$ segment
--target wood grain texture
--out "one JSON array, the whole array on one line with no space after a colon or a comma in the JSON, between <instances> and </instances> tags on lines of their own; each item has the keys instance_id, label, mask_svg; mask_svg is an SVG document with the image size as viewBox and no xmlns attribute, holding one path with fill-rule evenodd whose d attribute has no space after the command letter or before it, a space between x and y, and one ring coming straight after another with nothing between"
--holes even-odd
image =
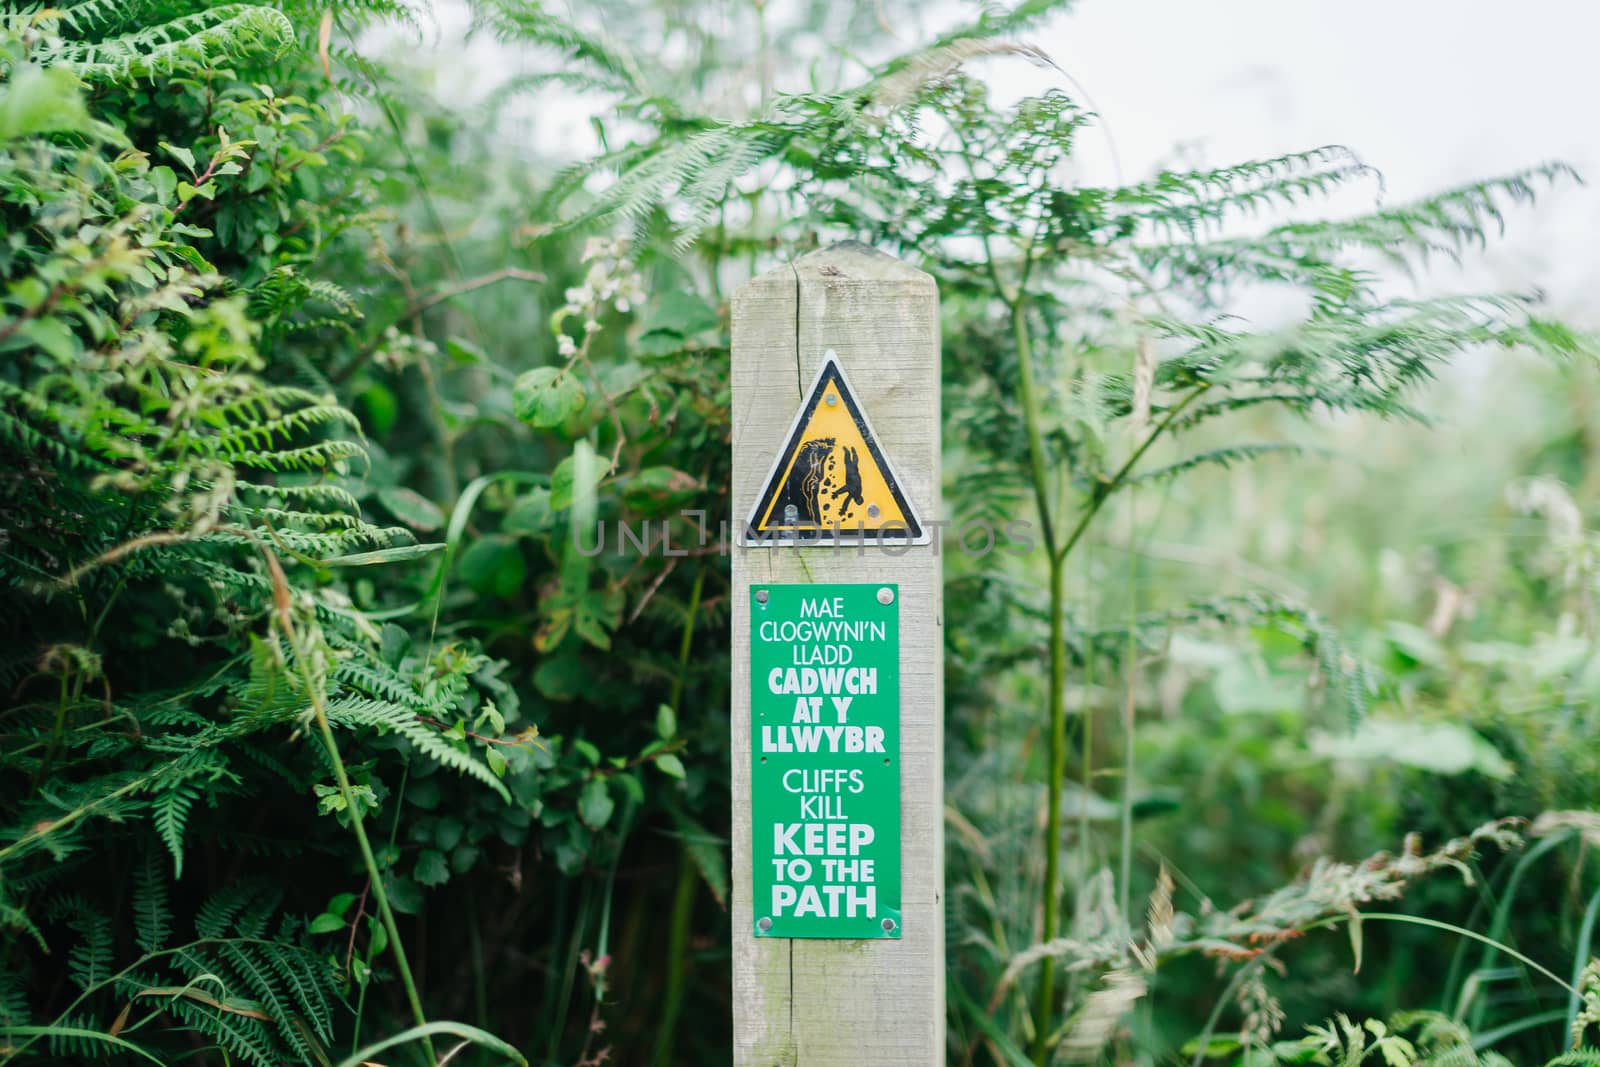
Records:
<instances>
[{"instance_id":1,"label":"wood grain texture","mask_svg":"<svg viewBox=\"0 0 1600 1067\"><path fill-rule=\"evenodd\" d=\"M877 547L733 547L732 681L734 1063L740 1067L926 1066L944 1062L943 717L943 622L941 569L934 545ZM749 585L753 582L897 582L900 592L902 902L904 929L901 940L861 941L789 940L754 937L751 893ZM804 394L829 348L835 352L923 524L940 518L939 298L932 277L863 245L848 243L808 255L746 283L734 296L732 321L733 529L741 530Z\"/></svg>"}]
</instances>

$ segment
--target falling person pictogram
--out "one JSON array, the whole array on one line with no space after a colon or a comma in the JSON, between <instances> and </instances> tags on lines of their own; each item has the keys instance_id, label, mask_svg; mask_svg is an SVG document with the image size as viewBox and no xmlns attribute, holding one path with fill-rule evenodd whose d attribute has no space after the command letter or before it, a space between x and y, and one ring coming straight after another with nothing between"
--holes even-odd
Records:
<instances>
[{"instance_id":1,"label":"falling person pictogram","mask_svg":"<svg viewBox=\"0 0 1600 1067\"><path fill-rule=\"evenodd\" d=\"M859 453L854 447L846 447L843 451L845 463L845 479L844 484L835 489L832 495L835 500L841 495L845 495L847 499L839 514L839 520L849 519L850 504L862 505L864 503L859 465Z\"/></svg>"}]
</instances>

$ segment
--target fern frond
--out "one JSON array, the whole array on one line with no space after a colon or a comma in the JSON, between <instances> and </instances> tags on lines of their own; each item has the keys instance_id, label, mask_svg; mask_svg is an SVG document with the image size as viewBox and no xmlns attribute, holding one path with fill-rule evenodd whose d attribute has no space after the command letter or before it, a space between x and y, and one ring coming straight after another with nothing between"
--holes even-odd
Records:
<instances>
[{"instance_id":1,"label":"fern frond","mask_svg":"<svg viewBox=\"0 0 1600 1067\"><path fill-rule=\"evenodd\" d=\"M637 222L714 166L727 181L743 175L776 152L807 127L800 124L789 125L773 122L716 125L661 147L628 166L592 206L566 223L570 228L614 220ZM690 217L704 220L714 208L702 197L686 206Z\"/></svg>"},{"instance_id":2,"label":"fern frond","mask_svg":"<svg viewBox=\"0 0 1600 1067\"><path fill-rule=\"evenodd\" d=\"M315 471L328 469L345 460L353 458L366 459L366 451L358 443L342 440L331 440L291 449L264 450L256 449L240 449L228 456L232 463L271 472L302 471Z\"/></svg>"},{"instance_id":3,"label":"fern frond","mask_svg":"<svg viewBox=\"0 0 1600 1067\"><path fill-rule=\"evenodd\" d=\"M475 779L493 790L509 804L510 796L504 785L485 764L474 758L468 751L451 743L440 730L421 721L414 709L380 701L346 698L329 701L326 709L329 720L347 729L370 728L404 737L422 754L445 766Z\"/></svg>"},{"instance_id":4,"label":"fern frond","mask_svg":"<svg viewBox=\"0 0 1600 1067\"><path fill-rule=\"evenodd\" d=\"M1135 254L1146 271L1169 271L1178 278L1202 282L1240 273L1269 281L1302 284L1347 297L1367 291L1372 276L1339 264L1339 257L1353 251L1367 252L1404 269L1435 254L1457 259L1464 248L1485 243L1490 227L1504 228L1504 204L1529 203L1542 191L1567 181L1582 183L1579 175L1566 163L1550 162L1493 180L1472 183L1405 205L1340 220L1282 224L1254 237L1149 245L1136 248Z\"/></svg>"},{"instance_id":5,"label":"fern frond","mask_svg":"<svg viewBox=\"0 0 1600 1067\"><path fill-rule=\"evenodd\" d=\"M54 910L61 915L78 936L67 956L68 973L72 981L82 991L86 992L105 980L113 973L114 937L110 918L79 895L73 894L58 901Z\"/></svg>"},{"instance_id":6,"label":"fern frond","mask_svg":"<svg viewBox=\"0 0 1600 1067\"><path fill-rule=\"evenodd\" d=\"M342 531L350 531L362 528L364 524L359 516L341 512L311 512L273 507L251 507L241 509L254 518L262 520L281 530L288 528L293 524L307 526L320 531L331 529Z\"/></svg>"},{"instance_id":7,"label":"fern frond","mask_svg":"<svg viewBox=\"0 0 1600 1067\"><path fill-rule=\"evenodd\" d=\"M1548 1061L1545 1067L1600 1067L1600 1049L1586 1047L1564 1053Z\"/></svg>"},{"instance_id":8,"label":"fern frond","mask_svg":"<svg viewBox=\"0 0 1600 1067\"><path fill-rule=\"evenodd\" d=\"M301 530L278 528L271 533L270 542L287 548L297 554L312 559L331 559L364 547L414 544L416 538L407 530L397 527L377 527L360 521L328 530ZM260 535L237 529L224 528L195 539L195 542L253 548L260 545L263 539Z\"/></svg>"},{"instance_id":9,"label":"fern frond","mask_svg":"<svg viewBox=\"0 0 1600 1067\"><path fill-rule=\"evenodd\" d=\"M98 1029L94 1018L82 1014L43 1027L21 1026L9 1028L8 1037L22 1037L32 1041L43 1038L56 1062L88 1062L101 1059L109 1053L126 1052L132 1047L129 1042Z\"/></svg>"},{"instance_id":10,"label":"fern frond","mask_svg":"<svg viewBox=\"0 0 1600 1067\"><path fill-rule=\"evenodd\" d=\"M349 491L338 485L322 482L299 484L266 484L251 482L240 482L237 489L248 495L252 494L287 505L299 505L303 507L327 507L359 513L361 505Z\"/></svg>"},{"instance_id":11,"label":"fern frond","mask_svg":"<svg viewBox=\"0 0 1600 1067\"><path fill-rule=\"evenodd\" d=\"M265 1023L238 1013L217 1011L182 998L172 998L166 1006L168 1011L199 1032L207 1036L240 1061L258 1067L281 1067L282 1060L269 1029Z\"/></svg>"},{"instance_id":12,"label":"fern frond","mask_svg":"<svg viewBox=\"0 0 1600 1067\"><path fill-rule=\"evenodd\" d=\"M516 41L548 49L563 57L565 69L581 68L581 77L590 87L627 95L644 95L647 91L645 78L637 63L621 44L602 32L587 31L539 6L508 0L491 0L474 8L478 26L490 30L501 42Z\"/></svg>"},{"instance_id":13,"label":"fern frond","mask_svg":"<svg viewBox=\"0 0 1600 1067\"><path fill-rule=\"evenodd\" d=\"M80 2L69 2L58 5L55 10L63 26L78 34L114 32L127 24L128 20L147 16L159 7L159 0L80 0Z\"/></svg>"},{"instance_id":14,"label":"fern frond","mask_svg":"<svg viewBox=\"0 0 1600 1067\"><path fill-rule=\"evenodd\" d=\"M266 962L276 973L287 992L297 1014L306 1020L315 1035L324 1042L333 1042L334 1018L331 998L335 987L335 974L326 958L307 952L275 946L263 953Z\"/></svg>"},{"instance_id":15,"label":"fern frond","mask_svg":"<svg viewBox=\"0 0 1600 1067\"><path fill-rule=\"evenodd\" d=\"M1140 473L1126 479L1124 484L1133 485L1168 480L1203 466L1215 466L1228 470L1236 464L1250 462L1265 456L1278 455L1301 455L1321 451L1291 443L1257 443L1230 446L1204 451L1173 463Z\"/></svg>"},{"instance_id":16,"label":"fern frond","mask_svg":"<svg viewBox=\"0 0 1600 1067\"><path fill-rule=\"evenodd\" d=\"M0 439L25 452L39 454L66 468L97 472L108 472L115 468L98 456L74 446L58 437L59 427L76 425L75 411L65 406L59 406L42 397L4 381L0 381ZM8 408L25 410L31 418L24 418ZM55 427L54 432L44 427Z\"/></svg>"},{"instance_id":17,"label":"fern frond","mask_svg":"<svg viewBox=\"0 0 1600 1067\"><path fill-rule=\"evenodd\" d=\"M75 41L41 53L40 60L47 66L63 66L88 82L121 82L170 74L183 69L205 66L215 61L258 52L275 59L294 43L294 30L288 19L276 9L256 4L222 4L97 41ZM85 17L86 26L95 20Z\"/></svg>"},{"instance_id":18,"label":"fern frond","mask_svg":"<svg viewBox=\"0 0 1600 1067\"><path fill-rule=\"evenodd\" d=\"M157 869L154 852L146 852L143 862L136 875L132 904L135 918L135 935L138 945L147 953L154 953L166 946L172 927L172 916L166 880Z\"/></svg>"},{"instance_id":19,"label":"fern frond","mask_svg":"<svg viewBox=\"0 0 1600 1067\"><path fill-rule=\"evenodd\" d=\"M25 970L21 967L0 970L0 1029L26 1025L32 1016L28 1005Z\"/></svg>"},{"instance_id":20,"label":"fern frond","mask_svg":"<svg viewBox=\"0 0 1600 1067\"><path fill-rule=\"evenodd\" d=\"M196 913L194 923L196 933L203 938L224 939L234 932L236 925L249 906L261 895L260 883L244 882L225 887L206 899Z\"/></svg>"},{"instance_id":21,"label":"fern frond","mask_svg":"<svg viewBox=\"0 0 1600 1067\"><path fill-rule=\"evenodd\" d=\"M418 712L427 712L436 706L405 679L388 668L372 662L361 662L352 658L335 664L332 677L341 685L349 687L371 698L406 707Z\"/></svg>"},{"instance_id":22,"label":"fern frond","mask_svg":"<svg viewBox=\"0 0 1600 1067\"><path fill-rule=\"evenodd\" d=\"M0 897L0 928L28 937L43 953L50 950L42 932L24 908ZM14 891L23 892L26 887L17 883L21 880L13 880L10 887ZM4 999L0 999L0 1022L3 1022L5 1008ZM5 986L0 982L0 998L5 995ZM65 865L58 864L57 868Z\"/></svg>"},{"instance_id":23,"label":"fern frond","mask_svg":"<svg viewBox=\"0 0 1600 1067\"><path fill-rule=\"evenodd\" d=\"M286 441L315 427L333 424L344 425L359 433L361 429L359 419L348 409L335 403L323 403L296 409L272 419L246 422L217 434L198 437L191 443L210 455L233 458L249 452L267 449L281 441ZM180 436L178 444L191 444Z\"/></svg>"},{"instance_id":24,"label":"fern frond","mask_svg":"<svg viewBox=\"0 0 1600 1067\"><path fill-rule=\"evenodd\" d=\"M1165 171L1151 181L1107 191L1104 198L1115 216L1134 219L1151 226L1194 235L1206 226L1221 226L1231 213L1253 214L1270 207L1292 204L1309 197L1324 195L1356 177L1377 177L1377 172L1344 146L1335 145L1208 171L1188 172Z\"/></svg>"},{"instance_id":25,"label":"fern frond","mask_svg":"<svg viewBox=\"0 0 1600 1067\"><path fill-rule=\"evenodd\" d=\"M1183 355L1163 362L1157 369L1157 381L1179 387L1214 380L1227 382L1233 392L1223 399L1187 412L1172 428L1181 430L1217 413L1265 402L1266 396L1302 411L1322 407L1329 410L1362 411L1385 416L1414 417L1404 398L1462 350L1478 345L1515 345L1528 339L1520 301L1506 298L1467 297L1348 308L1336 315L1319 314L1287 329L1265 333L1235 332L1215 323L1202 324L1162 318L1150 322L1160 336L1194 342Z\"/></svg>"},{"instance_id":26,"label":"fern frond","mask_svg":"<svg viewBox=\"0 0 1600 1067\"><path fill-rule=\"evenodd\" d=\"M986 4L978 19L972 23L948 31L929 45L929 49L945 47L960 40L976 38L991 38L1037 27L1042 21L1067 9L1071 0L1024 0L1008 8L995 4ZM885 67L892 72L904 60L893 60Z\"/></svg>"},{"instance_id":27,"label":"fern frond","mask_svg":"<svg viewBox=\"0 0 1600 1067\"><path fill-rule=\"evenodd\" d=\"M263 961L259 960L253 946L243 946L229 942L217 946L217 952L231 964L233 972L241 978L249 995L262 1004L287 1047L303 1058L311 1060L311 1051L294 1020L296 1014L280 993L277 975ZM274 946L266 948L266 955L274 954Z\"/></svg>"},{"instance_id":28,"label":"fern frond","mask_svg":"<svg viewBox=\"0 0 1600 1067\"><path fill-rule=\"evenodd\" d=\"M949 75L965 64L977 59L1003 55L1019 56L1038 66L1059 69L1049 55L1036 46L1021 42L999 39L991 26L980 34L975 30L972 36L948 37L929 47L898 58L887 66L864 90L864 95L876 110L894 113L914 101L929 85Z\"/></svg>"},{"instance_id":29,"label":"fern frond","mask_svg":"<svg viewBox=\"0 0 1600 1067\"><path fill-rule=\"evenodd\" d=\"M307 276L288 266L278 268L250 290L249 306L252 317L261 322L270 330L309 329L324 326L350 327L364 316L355 297L345 288L331 281ZM333 314L309 319L295 319L296 314L315 304L320 304L332 310Z\"/></svg>"}]
</instances>

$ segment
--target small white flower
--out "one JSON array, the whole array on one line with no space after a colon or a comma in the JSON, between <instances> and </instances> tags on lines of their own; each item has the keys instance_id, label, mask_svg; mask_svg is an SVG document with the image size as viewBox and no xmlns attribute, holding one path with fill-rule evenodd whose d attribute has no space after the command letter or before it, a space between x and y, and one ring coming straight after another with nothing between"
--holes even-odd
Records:
<instances>
[{"instance_id":1,"label":"small white flower","mask_svg":"<svg viewBox=\"0 0 1600 1067\"><path fill-rule=\"evenodd\" d=\"M581 310L594 302L596 298L595 290L592 282L587 282L583 285L566 290L567 306L576 312Z\"/></svg>"},{"instance_id":2,"label":"small white flower","mask_svg":"<svg viewBox=\"0 0 1600 1067\"><path fill-rule=\"evenodd\" d=\"M645 298L642 280L636 272L623 280L617 288L615 305L619 311L626 312L636 305L643 305Z\"/></svg>"},{"instance_id":3,"label":"small white flower","mask_svg":"<svg viewBox=\"0 0 1600 1067\"><path fill-rule=\"evenodd\" d=\"M558 337L557 343L559 355L565 358L571 358L577 353L577 345L573 338L567 335L563 334Z\"/></svg>"}]
</instances>

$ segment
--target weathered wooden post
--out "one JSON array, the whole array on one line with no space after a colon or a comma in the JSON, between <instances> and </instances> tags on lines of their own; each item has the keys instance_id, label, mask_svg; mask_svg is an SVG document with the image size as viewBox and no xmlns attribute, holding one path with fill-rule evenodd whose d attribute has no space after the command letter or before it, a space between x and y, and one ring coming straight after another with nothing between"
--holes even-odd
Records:
<instances>
[{"instance_id":1,"label":"weathered wooden post","mask_svg":"<svg viewBox=\"0 0 1600 1067\"><path fill-rule=\"evenodd\" d=\"M942 584L935 526L940 508L940 385L938 296L932 277L866 246L847 242L752 279L735 294L732 313L733 519L732 707L734 1064L754 1067L933 1065L944 1061L944 994Z\"/></svg>"}]
</instances>

